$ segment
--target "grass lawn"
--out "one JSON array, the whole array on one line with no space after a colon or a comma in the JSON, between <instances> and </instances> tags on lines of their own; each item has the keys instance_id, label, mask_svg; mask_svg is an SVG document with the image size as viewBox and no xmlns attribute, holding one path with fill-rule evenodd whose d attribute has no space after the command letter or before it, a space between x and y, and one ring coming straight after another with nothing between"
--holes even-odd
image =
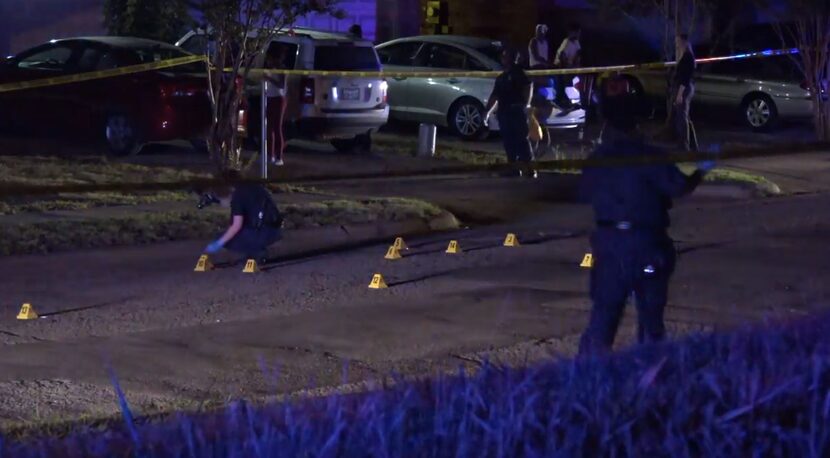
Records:
<instances>
[{"instance_id":1,"label":"grass lawn","mask_svg":"<svg viewBox=\"0 0 830 458\"><path fill-rule=\"evenodd\" d=\"M200 211L195 209L187 211L153 212L141 212L134 215L103 218L67 219L25 224L0 224L0 255L43 253L76 249L145 244L179 240L206 239L214 236L226 227L229 220L227 209L213 208ZM428 203L412 199L394 198L373 198L359 200L337 199L295 204L282 205L281 209L286 219L285 229L299 229L331 225L368 223L378 221L429 220L441 214L441 209Z\"/></svg>"},{"instance_id":2,"label":"grass lawn","mask_svg":"<svg viewBox=\"0 0 830 458\"><path fill-rule=\"evenodd\" d=\"M0 218L9 217L4 221L0 220L0 255L42 253L73 249L142 244L212 237L228 224L228 210L214 207L200 211L195 209L196 195L183 190L174 191L131 193L114 192L66 194L0 200ZM206 173L163 167L154 167L109 161L104 158L90 158L72 159L45 157L0 156L0 172L5 184L47 185L125 182L168 182L210 177ZM287 195L317 193L316 199L299 199L299 203L288 203L280 205L286 219L286 229L298 229L338 224L358 224L379 221L427 220L439 215L443 210L433 205L413 199L381 198L356 198L322 193L312 188L289 184L272 186L272 190ZM192 201L194 205L173 205L175 211L148 211L137 206L134 215L127 211L109 211L125 207L153 204L165 204ZM32 221L26 217L55 211L49 219L39 218ZM26 223L14 223L16 218ZM82 210L98 209L91 213Z\"/></svg>"},{"instance_id":3,"label":"grass lawn","mask_svg":"<svg viewBox=\"0 0 830 458\"><path fill-rule=\"evenodd\" d=\"M85 457L126 456L160 457L265 456L440 456L478 457L619 456L779 456L818 457L830 455L830 317L824 314L792 322L782 322L724 333L691 336L674 343L637 347L614 356L556 361L516 368L487 365L475 373L401 382L363 393L327 396L255 407L237 402L218 412L174 415L154 422L135 422L122 395L123 421L110 423L107 431L80 429L67 437L31 439L2 444L5 457L81 456Z\"/></svg>"}]
</instances>

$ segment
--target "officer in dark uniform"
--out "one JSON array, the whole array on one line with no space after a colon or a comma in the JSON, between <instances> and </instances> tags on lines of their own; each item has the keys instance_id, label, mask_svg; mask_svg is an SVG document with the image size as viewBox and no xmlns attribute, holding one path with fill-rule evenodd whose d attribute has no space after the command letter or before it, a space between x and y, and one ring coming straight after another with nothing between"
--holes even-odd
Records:
<instances>
[{"instance_id":1,"label":"officer in dark uniform","mask_svg":"<svg viewBox=\"0 0 830 458\"><path fill-rule=\"evenodd\" d=\"M638 317L638 337L640 343L660 341L665 337L663 314L667 301L669 281L675 266L676 254L673 243L667 232L670 223L669 214L673 199L689 194L699 185L706 173L714 167L714 161L698 163L698 170L691 175L683 174L674 164L622 165L588 168L583 173L583 192L593 206L597 228L591 239L594 261L590 281L590 292L593 305L589 324L580 342L580 354L602 353L611 349L628 299L632 294L636 301ZM602 144L593 152L592 159L622 159L664 154L659 149L646 145L637 132L637 118L644 106L642 98L624 79L612 77L601 88L601 113L606 123Z\"/></svg>"},{"instance_id":2,"label":"officer in dark uniform","mask_svg":"<svg viewBox=\"0 0 830 458\"><path fill-rule=\"evenodd\" d=\"M489 119L493 110L497 108L497 118L508 162L516 166L518 175L534 179L537 175L531 166L532 154L529 138L528 113L532 87L532 82L517 61L518 54L514 49L507 47L502 51L502 63L505 70L497 77L486 107L486 119Z\"/></svg>"},{"instance_id":3,"label":"officer in dark uniform","mask_svg":"<svg viewBox=\"0 0 830 458\"><path fill-rule=\"evenodd\" d=\"M228 184L214 191L215 196L223 206L230 207L231 213L230 225L220 237L206 247L205 252L212 254L217 252L224 248L242 254L247 259L253 259L262 262L267 261L267 248L282 238L281 228L283 219L269 191L263 185L252 183L241 183L241 178L237 171L228 171L223 174L223 181Z\"/></svg>"}]
</instances>

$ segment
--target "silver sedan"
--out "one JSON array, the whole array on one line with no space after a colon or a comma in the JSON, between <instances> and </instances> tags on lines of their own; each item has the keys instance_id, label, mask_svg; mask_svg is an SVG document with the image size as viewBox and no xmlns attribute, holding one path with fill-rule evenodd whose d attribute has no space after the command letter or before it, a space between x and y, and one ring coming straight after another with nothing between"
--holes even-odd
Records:
<instances>
[{"instance_id":1,"label":"silver sedan","mask_svg":"<svg viewBox=\"0 0 830 458\"><path fill-rule=\"evenodd\" d=\"M695 79L696 83L693 104L709 110L728 110L734 113L743 125L757 131L764 131L774 127L777 122L783 119L808 119L812 114L812 104L809 92L801 81L798 70L788 56L775 56L769 57L707 63L699 65ZM667 89L666 73L657 71L648 71L628 75L650 96L657 100L665 100Z\"/></svg>"},{"instance_id":2,"label":"silver sedan","mask_svg":"<svg viewBox=\"0 0 830 458\"><path fill-rule=\"evenodd\" d=\"M464 139L480 139L490 131L499 131L498 123L493 120L486 127L484 108L494 86L494 79L459 76L448 78L389 78L388 94L391 118L400 120L434 124L448 128L454 134ZM502 71L499 61L502 48L499 42L480 38L445 35L404 37L376 46L384 69L392 72L465 71ZM583 126L585 122L585 111L581 109L561 110L556 107L543 124L549 128L570 128ZM579 103L580 93L570 86L566 93L573 103ZM552 100L555 94L551 93L547 97Z\"/></svg>"}]
</instances>

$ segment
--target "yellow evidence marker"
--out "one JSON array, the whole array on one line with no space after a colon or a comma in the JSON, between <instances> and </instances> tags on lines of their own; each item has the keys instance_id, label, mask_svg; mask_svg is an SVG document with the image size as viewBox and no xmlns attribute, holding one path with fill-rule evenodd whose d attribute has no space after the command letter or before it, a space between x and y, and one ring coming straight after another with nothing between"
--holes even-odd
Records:
<instances>
[{"instance_id":1,"label":"yellow evidence marker","mask_svg":"<svg viewBox=\"0 0 830 458\"><path fill-rule=\"evenodd\" d=\"M390 260L398 260L402 258L399 249L398 249L394 245L390 246L385 256L385 259Z\"/></svg>"},{"instance_id":2,"label":"yellow evidence marker","mask_svg":"<svg viewBox=\"0 0 830 458\"><path fill-rule=\"evenodd\" d=\"M451 242L450 240L448 247L446 251L447 254L457 254L461 252L462 251L457 241L456 240L452 240Z\"/></svg>"},{"instance_id":3,"label":"yellow evidence marker","mask_svg":"<svg viewBox=\"0 0 830 458\"><path fill-rule=\"evenodd\" d=\"M509 233L506 237L504 242L504 246L507 247L518 247L521 245L520 244L517 237L515 233Z\"/></svg>"},{"instance_id":4,"label":"yellow evidence marker","mask_svg":"<svg viewBox=\"0 0 830 458\"><path fill-rule=\"evenodd\" d=\"M397 237L399 238L396 238L393 244L393 245L398 251L402 251L409 250L408 246L407 246L402 237Z\"/></svg>"},{"instance_id":5,"label":"yellow evidence marker","mask_svg":"<svg viewBox=\"0 0 830 458\"><path fill-rule=\"evenodd\" d=\"M374 275L369 285L369 289L384 289L389 288L381 274L374 274Z\"/></svg>"},{"instance_id":6,"label":"yellow evidence marker","mask_svg":"<svg viewBox=\"0 0 830 458\"><path fill-rule=\"evenodd\" d=\"M257 273L261 272L261 271L255 259L248 259L245 266L243 270L243 273L254 274L252 273Z\"/></svg>"},{"instance_id":7,"label":"yellow evidence marker","mask_svg":"<svg viewBox=\"0 0 830 458\"><path fill-rule=\"evenodd\" d=\"M39 316L32 305L28 303L24 303L22 306L20 311L16 318L19 320L31 320L38 319Z\"/></svg>"},{"instance_id":8,"label":"yellow evidence marker","mask_svg":"<svg viewBox=\"0 0 830 458\"><path fill-rule=\"evenodd\" d=\"M592 254L590 253L589 253L584 256L582 263L581 262L580 267L585 268L592 268L594 263Z\"/></svg>"},{"instance_id":9,"label":"yellow evidence marker","mask_svg":"<svg viewBox=\"0 0 830 458\"><path fill-rule=\"evenodd\" d=\"M214 270L214 266L210 260L208 255L202 255L197 262L195 269L194 267L194 272L205 272L209 271Z\"/></svg>"}]
</instances>

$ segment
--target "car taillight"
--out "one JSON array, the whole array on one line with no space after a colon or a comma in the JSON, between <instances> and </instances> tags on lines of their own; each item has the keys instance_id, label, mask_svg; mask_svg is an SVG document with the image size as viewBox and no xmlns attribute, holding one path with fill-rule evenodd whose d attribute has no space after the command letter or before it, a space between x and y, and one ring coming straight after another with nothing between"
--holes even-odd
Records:
<instances>
[{"instance_id":1,"label":"car taillight","mask_svg":"<svg viewBox=\"0 0 830 458\"><path fill-rule=\"evenodd\" d=\"M205 89L199 84L183 82L169 82L167 83L161 83L159 87L160 94L163 98L176 97L190 97L206 93Z\"/></svg>"},{"instance_id":2,"label":"car taillight","mask_svg":"<svg viewBox=\"0 0 830 458\"><path fill-rule=\"evenodd\" d=\"M380 87L381 93L381 99L383 104L387 104L388 102L388 84L386 80L382 80Z\"/></svg>"},{"instance_id":3,"label":"car taillight","mask_svg":"<svg viewBox=\"0 0 830 458\"><path fill-rule=\"evenodd\" d=\"M304 104L313 104L315 100L315 84L314 79L310 78L303 78L301 82L300 95L300 102Z\"/></svg>"}]
</instances>

